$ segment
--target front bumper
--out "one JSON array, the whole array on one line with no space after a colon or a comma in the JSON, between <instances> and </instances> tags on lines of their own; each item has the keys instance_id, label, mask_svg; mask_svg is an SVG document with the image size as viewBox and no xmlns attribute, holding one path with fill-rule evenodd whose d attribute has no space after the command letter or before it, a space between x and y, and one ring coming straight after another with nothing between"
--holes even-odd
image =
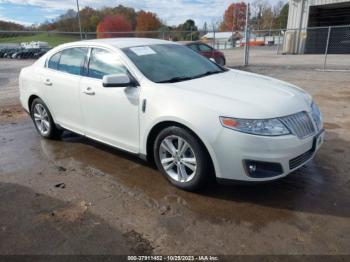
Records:
<instances>
[{"instance_id":1,"label":"front bumper","mask_svg":"<svg viewBox=\"0 0 350 262\"><path fill-rule=\"evenodd\" d=\"M223 128L216 140L212 143L215 154L216 170L216 176L220 179L228 179L246 181L263 181L274 180L285 176L299 168L312 159L324 141L324 129L317 134L304 139L300 139L294 135L278 136L273 137L261 136L247 134L224 128ZM249 163L256 162L262 167L262 163L266 163L270 167L269 163L273 163L281 166L281 171L273 175L269 174L265 176L260 174L256 175L251 175L247 166L247 160Z\"/></svg>"}]
</instances>

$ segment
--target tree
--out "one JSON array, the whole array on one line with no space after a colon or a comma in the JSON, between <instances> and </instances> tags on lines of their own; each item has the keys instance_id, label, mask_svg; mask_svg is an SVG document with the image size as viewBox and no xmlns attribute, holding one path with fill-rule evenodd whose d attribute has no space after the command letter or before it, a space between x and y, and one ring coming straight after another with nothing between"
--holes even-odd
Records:
<instances>
[{"instance_id":1,"label":"tree","mask_svg":"<svg viewBox=\"0 0 350 262\"><path fill-rule=\"evenodd\" d=\"M120 15L115 15L117 16L106 16L103 20L103 21L98 24L97 29L97 38L101 38L120 37L124 37L129 35L125 33L121 33L117 34L109 33L107 32L128 32L132 30L132 26L130 22L124 17Z\"/></svg>"},{"instance_id":2,"label":"tree","mask_svg":"<svg viewBox=\"0 0 350 262\"><path fill-rule=\"evenodd\" d=\"M2 30L6 30L10 31L11 30L15 31L16 30L21 31L19 30L23 30L26 28L23 25L12 22L4 21L0 20L0 27Z\"/></svg>"},{"instance_id":3,"label":"tree","mask_svg":"<svg viewBox=\"0 0 350 262\"><path fill-rule=\"evenodd\" d=\"M122 5L118 5L118 6L112 9L114 15L121 15L125 17L131 24L132 25L132 29L135 30L137 21L136 22L137 17L137 13L136 13L134 8L126 7Z\"/></svg>"},{"instance_id":4,"label":"tree","mask_svg":"<svg viewBox=\"0 0 350 262\"><path fill-rule=\"evenodd\" d=\"M205 35L208 31L208 29L207 22L204 22L203 28L203 32Z\"/></svg>"},{"instance_id":5,"label":"tree","mask_svg":"<svg viewBox=\"0 0 350 262\"><path fill-rule=\"evenodd\" d=\"M148 31L157 31L160 27L161 29L162 24L161 22L155 13L150 12L146 12L142 10L137 13L136 26L136 30L137 32ZM144 33L139 33L136 35L141 36L147 36L151 37L155 35L154 34Z\"/></svg>"},{"instance_id":6,"label":"tree","mask_svg":"<svg viewBox=\"0 0 350 262\"><path fill-rule=\"evenodd\" d=\"M278 28L282 29L287 28L288 16L289 9L289 5L287 2L282 8L278 14L276 20L276 24Z\"/></svg>"},{"instance_id":7,"label":"tree","mask_svg":"<svg viewBox=\"0 0 350 262\"><path fill-rule=\"evenodd\" d=\"M186 23L181 24L177 27L177 31L179 31L179 39L182 40L198 40L199 38L199 34L197 26L195 24L194 20L190 19L189 19L184 22Z\"/></svg>"},{"instance_id":8,"label":"tree","mask_svg":"<svg viewBox=\"0 0 350 262\"><path fill-rule=\"evenodd\" d=\"M245 25L246 8L247 8L246 4L244 2L240 2L238 3L234 3L230 5L229 6L225 11L223 19L223 21L220 26L220 30L223 31L230 31L243 30Z\"/></svg>"},{"instance_id":9,"label":"tree","mask_svg":"<svg viewBox=\"0 0 350 262\"><path fill-rule=\"evenodd\" d=\"M77 14L73 9L69 9L65 14L61 15L56 19L55 23L55 27L58 31L67 32L75 32L79 31L78 21L77 18Z\"/></svg>"},{"instance_id":10,"label":"tree","mask_svg":"<svg viewBox=\"0 0 350 262\"><path fill-rule=\"evenodd\" d=\"M80 16L82 31L89 32L95 32L98 24L102 19L99 16L98 11L94 9L89 7L84 7L80 12Z\"/></svg>"},{"instance_id":11,"label":"tree","mask_svg":"<svg viewBox=\"0 0 350 262\"><path fill-rule=\"evenodd\" d=\"M272 9L271 5L267 4L262 10L261 13L260 22L259 22L261 29L265 29L265 30L274 28L275 17Z\"/></svg>"}]
</instances>

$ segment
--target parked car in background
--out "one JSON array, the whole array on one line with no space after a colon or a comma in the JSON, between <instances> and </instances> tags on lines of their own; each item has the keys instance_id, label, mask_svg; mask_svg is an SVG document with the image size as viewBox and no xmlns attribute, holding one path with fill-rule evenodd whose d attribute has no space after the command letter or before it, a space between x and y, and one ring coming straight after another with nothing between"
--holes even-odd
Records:
<instances>
[{"instance_id":1,"label":"parked car in background","mask_svg":"<svg viewBox=\"0 0 350 262\"><path fill-rule=\"evenodd\" d=\"M323 142L324 132L321 114L311 95L294 85L268 77L222 67L210 61L199 54L178 43L155 39L133 38L111 38L76 42L59 46L48 52L32 65L22 69L19 79L20 101L25 110L29 112L40 135L45 138L53 138L66 129L154 161L159 169L169 181L178 187L188 190L197 189L212 176L222 180L264 181L277 179L285 176L302 166L313 158Z\"/></svg>"},{"instance_id":2,"label":"parked car in background","mask_svg":"<svg viewBox=\"0 0 350 262\"><path fill-rule=\"evenodd\" d=\"M211 58L213 58L217 64L223 66L226 64L226 60L225 57L223 53L204 43L199 41L195 42L191 42L182 42L183 44L187 46L193 50L210 59Z\"/></svg>"}]
</instances>

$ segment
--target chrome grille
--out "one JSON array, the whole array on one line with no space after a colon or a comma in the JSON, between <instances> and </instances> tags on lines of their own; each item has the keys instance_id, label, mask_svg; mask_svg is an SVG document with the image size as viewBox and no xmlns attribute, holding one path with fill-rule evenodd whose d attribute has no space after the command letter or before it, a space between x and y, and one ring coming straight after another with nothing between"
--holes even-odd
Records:
<instances>
[{"instance_id":1,"label":"chrome grille","mask_svg":"<svg viewBox=\"0 0 350 262\"><path fill-rule=\"evenodd\" d=\"M305 112L301 112L296 114L280 118L280 119L285 126L289 129L291 133L295 135L299 138L305 138L314 134L315 132L315 128L313 124L309 115Z\"/></svg>"},{"instance_id":2,"label":"chrome grille","mask_svg":"<svg viewBox=\"0 0 350 262\"><path fill-rule=\"evenodd\" d=\"M321 130L322 128L322 120L320 116L321 115L318 115L313 112L312 115L314 121L316 125L318 130Z\"/></svg>"}]
</instances>

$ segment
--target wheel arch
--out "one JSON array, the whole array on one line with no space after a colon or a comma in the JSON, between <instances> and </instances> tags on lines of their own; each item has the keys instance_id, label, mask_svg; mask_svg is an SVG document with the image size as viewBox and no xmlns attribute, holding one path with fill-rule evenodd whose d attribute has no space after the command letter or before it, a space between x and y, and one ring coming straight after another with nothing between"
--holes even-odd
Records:
<instances>
[{"instance_id":1,"label":"wheel arch","mask_svg":"<svg viewBox=\"0 0 350 262\"><path fill-rule=\"evenodd\" d=\"M34 93L35 94L31 94L28 99L28 110L30 115L31 111L31 108L33 101L37 98L41 99L47 108L48 108L49 112L53 119L55 119L55 117L51 109L47 103L45 102L43 98L38 95Z\"/></svg>"},{"instance_id":2,"label":"wheel arch","mask_svg":"<svg viewBox=\"0 0 350 262\"><path fill-rule=\"evenodd\" d=\"M159 122L154 125L149 132L147 136L146 147L147 160L151 162L152 163L154 163L153 148L157 135L164 129L168 127L175 126L183 128L192 134L199 142L203 147L208 155L208 156L210 160L211 167L216 174L217 167L216 169L215 158L213 157L213 153L211 149L208 145L193 129L182 123L172 120L165 120L160 122Z\"/></svg>"},{"instance_id":3,"label":"wheel arch","mask_svg":"<svg viewBox=\"0 0 350 262\"><path fill-rule=\"evenodd\" d=\"M40 98L41 99L38 95L33 94L29 96L28 101L28 105L29 113L31 111L31 107L33 102L36 98Z\"/></svg>"}]
</instances>

